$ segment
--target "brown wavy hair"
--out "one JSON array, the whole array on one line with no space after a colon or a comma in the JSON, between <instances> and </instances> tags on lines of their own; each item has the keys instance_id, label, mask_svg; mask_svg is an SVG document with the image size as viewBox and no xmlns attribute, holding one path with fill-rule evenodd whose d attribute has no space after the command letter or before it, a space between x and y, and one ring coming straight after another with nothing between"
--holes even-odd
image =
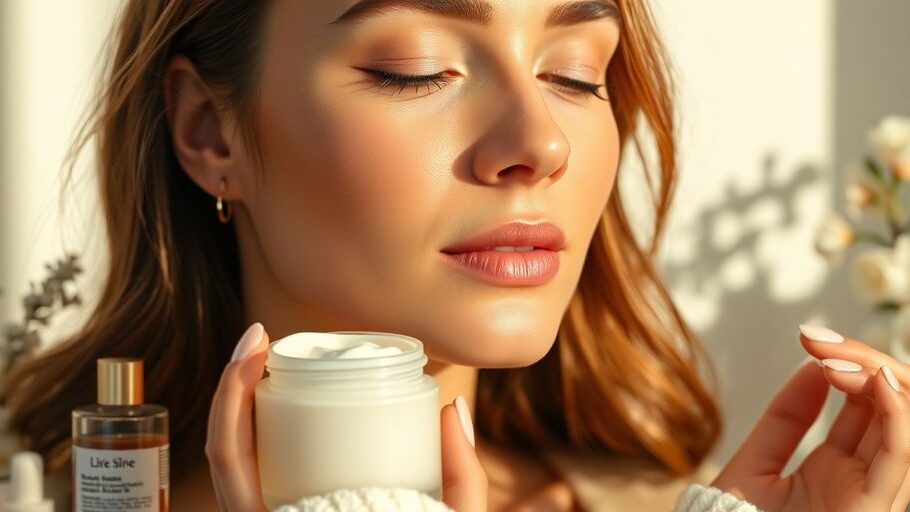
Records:
<instances>
[{"instance_id":1,"label":"brown wavy hair","mask_svg":"<svg viewBox=\"0 0 910 512\"><path fill-rule=\"evenodd\" d=\"M243 294L236 236L232 226L217 222L211 197L189 179L174 156L166 115L163 72L168 61L178 53L189 57L221 106L238 113L247 146L256 149L255 122L260 38L268 2L241 0L131 0L125 5L112 37L96 104L89 112L69 154L69 179L77 156L93 138L96 142L98 179L106 224L110 264L97 306L79 331L33 358L20 361L0 384L0 397L11 410L11 426L22 434L26 446L45 455L49 469L59 469L69 461L70 411L78 405L94 402L95 360L102 356L138 356L145 360L147 401L165 405L171 412L171 438L174 478L202 458L209 404L232 347L223 340L237 340L243 331ZM623 147L633 146L644 164L656 224L649 249L637 244L617 186L591 243L578 288L564 317L555 345L541 361L526 368L480 370L476 421L479 434L501 445L529 449L558 445L649 457L676 474L688 474L705 459L720 434L721 418L712 392L703 383L702 369L707 369L716 389L716 376L703 348L674 305L652 262L671 202L676 170L672 71L645 0L619 0L622 28L620 43L606 76ZM648 167L636 131L644 122L654 138L660 167Z\"/></svg>"}]
</instances>

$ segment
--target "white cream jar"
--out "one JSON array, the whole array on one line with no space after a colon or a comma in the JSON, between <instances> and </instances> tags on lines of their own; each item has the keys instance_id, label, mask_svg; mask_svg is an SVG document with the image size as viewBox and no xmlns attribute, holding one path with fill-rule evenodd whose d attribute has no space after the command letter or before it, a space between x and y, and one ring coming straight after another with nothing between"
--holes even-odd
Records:
<instances>
[{"instance_id":1,"label":"white cream jar","mask_svg":"<svg viewBox=\"0 0 910 512\"><path fill-rule=\"evenodd\" d=\"M306 496L321 495L341 488L376 487L402 487L420 491L441 500L441 466L438 386L433 378L422 372L427 361L421 341L405 335L376 332L305 332L289 335L270 344L266 364L269 375L257 384L255 395L257 454L263 498L269 509L295 502Z\"/></svg>"}]
</instances>

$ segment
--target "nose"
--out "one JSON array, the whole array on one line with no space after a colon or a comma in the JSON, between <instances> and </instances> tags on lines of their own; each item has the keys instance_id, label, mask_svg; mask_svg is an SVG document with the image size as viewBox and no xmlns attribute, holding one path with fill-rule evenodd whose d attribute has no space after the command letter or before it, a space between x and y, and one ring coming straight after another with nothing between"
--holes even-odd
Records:
<instances>
[{"instance_id":1,"label":"nose","mask_svg":"<svg viewBox=\"0 0 910 512\"><path fill-rule=\"evenodd\" d=\"M544 179L556 181L564 174L570 150L569 142L565 134L555 121L534 79L523 79L512 80L511 86L500 89L501 96L492 98L491 103L501 107L488 110L494 112L496 122L492 123L487 132L476 144L472 170L476 180L486 185L501 185L517 182L532 185Z\"/></svg>"}]
</instances>

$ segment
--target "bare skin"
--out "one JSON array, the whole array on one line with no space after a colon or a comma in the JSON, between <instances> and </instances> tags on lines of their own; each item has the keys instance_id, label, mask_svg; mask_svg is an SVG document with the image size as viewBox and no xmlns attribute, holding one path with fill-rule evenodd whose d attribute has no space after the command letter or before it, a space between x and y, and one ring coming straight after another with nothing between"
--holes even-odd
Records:
<instances>
[{"instance_id":1,"label":"bare skin","mask_svg":"<svg viewBox=\"0 0 910 512\"><path fill-rule=\"evenodd\" d=\"M176 157L184 170L200 187L215 196L223 179L239 242L246 320L263 324L273 340L298 331L365 330L400 332L422 339L430 361L427 371L440 379L442 415L455 395L465 395L472 409L477 367L520 367L537 361L552 347L562 316L579 280L590 240L612 191L619 160L619 138L611 104L588 91L559 82L556 77L602 86L607 67L619 43L619 21L609 17L568 26L546 27L544 22L560 1L494 1L489 25L409 9L397 9L358 23L333 23L354 1L308 2L277 0L271 3L264 29L257 124L265 168L257 170L254 152L245 146L231 111L220 109L190 61L177 55L166 69L168 113ZM441 249L509 221L533 224L546 221L557 225L566 237L558 274L546 284L522 287L493 285L443 263ZM494 475L489 504L498 509L547 489L564 502L566 493L550 468L526 456L504 454L483 444L476 450L443 430L462 479L486 483L485 469ZM377 87L378 79L366 69L406 75L446 75L431 85ZM226 439L214 425L218 449L236 453L237 439ZM194 499L175 482L175 502ZM245 389L241 378L225 378L227 389ZM237 406L220 400L216 396L214 410ZM208 489L199 500L215 502ZM205 475L203 460L196 474ZM243 373L229 366L225 373Z\"/></svg>"},{"instance_id":2,"label":"bare skin","mask_svg":"<svg viewBox=\"0 0 910 512\"><path fill-rule=\"evenodd\" d=\"M240 252L246 321L262 323L268 330L242 342L244 356L227 365L212 404L206 450L210 464L200 461L193 481L174 483L174 509L262 511L251 418L253 388L262 374L267 342L297 331L366 330L406 333L422 340L431 363L427 370L441 379L444 500L459 511L540 509L571 510L571 493L551 470L527 454L508 453L480 442L475 450L462 430L450 398L462 394L473 404L477 367L506 368L534 364L550 350L579 278L593 233L613 190L619 159L619 136L611 105L580 89L570 90L553 76L600 85L620 40L619 22L608 17L569 26L545 27L556 0L501 0L492 2L487 25L403 8L357 23L332 23L353 1L273 0L264 30L257 125L265 169L257 168L254 152L246 147L233 112L221 109L189 60L177 55L166 69L168 116L176 159L190 178L214 198L226 182L224 198L232 204ZM804 366L781 390L738 453L714 483L771 511L810 510L897 510L909 495L904 480L910 459L909 367L854 340L837 345L803 342L808 353L858 361L864 370L856 375ZM506 222L536 223L550 221L566 234L558 273L547 283L531 286L492 284L444 263L443 248ZM790 478L779 473L818 413L829 385L855 396L832 428L832 438ZM440 77L420 85L379 87L376 72ZM883 365L888 364L904 387L897 392L885 381Z\"/></svg>"}]
</instances>

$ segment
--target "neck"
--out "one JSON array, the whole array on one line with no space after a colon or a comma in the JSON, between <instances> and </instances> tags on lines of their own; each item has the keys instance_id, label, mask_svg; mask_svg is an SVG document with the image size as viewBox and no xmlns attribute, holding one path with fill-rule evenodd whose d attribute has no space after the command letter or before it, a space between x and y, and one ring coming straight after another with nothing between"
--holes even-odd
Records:
<instances>
[{"instance_id":1,"label":"neck","mask_svg":"<svg viewBox=\"0 0 910 512\"><path fill-rule=\"evenodd\" d=\"M475 409L476 389L478 373L478 368L445 363L431 360L425 368L425 373L434 377L439 385L439 391L440 409L448 403L452 403L459 394L464 396L469 409L473 417Z\"/></svg>"}]
</instances>

